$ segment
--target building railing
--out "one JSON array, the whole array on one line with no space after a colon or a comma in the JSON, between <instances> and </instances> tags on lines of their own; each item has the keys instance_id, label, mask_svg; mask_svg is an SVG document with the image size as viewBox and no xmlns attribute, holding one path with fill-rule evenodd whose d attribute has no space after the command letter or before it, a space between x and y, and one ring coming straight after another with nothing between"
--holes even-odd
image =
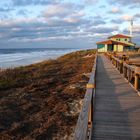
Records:
<instances>
[{"instance_id":1,"label":"building railing","mask_svg":"<svg viewBox=\"0 0 140 140\"><path fill-rule=\"evenodd\" d=\"M85 95L82 109L79 115L79 116L76 127L74 135L74 140L90 140L91 136L92 127L93 117L93 113L95 102L95 83L96 69L97 55L96 55L94 63L90 77L89 81L86 87L87 89L86 88L86 93Z\"/></svg>"},{"instance_id":2,"label":"building railing","mask_svg":"<svg viewBox=\"0 0 140 140\"><path fill-rule=\"evenodd\" d=\"M139 91L140 85L140 81L139 83L140 79L140 67L138 66L140 63L140 61L135 61L135 63L132 63L132 61L127 61L126 62L127 58L126 59L124 55L122 58L122 60L121 60L115 56L111 53L106 53L106 55L115 67L118 69L121 74L123 74L126 79L134 86L135 90Z\"/></svg>"}]
</instances>

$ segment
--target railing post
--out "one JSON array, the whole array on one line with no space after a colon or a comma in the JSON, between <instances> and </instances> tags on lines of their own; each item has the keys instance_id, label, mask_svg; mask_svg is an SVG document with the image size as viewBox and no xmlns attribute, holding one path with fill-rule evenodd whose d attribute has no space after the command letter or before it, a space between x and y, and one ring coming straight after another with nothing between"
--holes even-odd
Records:
<instances>
[{"instance_id":1,"label":"railing post","mask_svg":"<svg viewBox=\"0 0 140 140\"><path fill-rule=\"evenodd\" d=\"M112 63L114 66L114 60L112 56Z\"/></svg>"},{"instance_id":2,"label":"railing post","mask_svg":"<svg viewBox=\"0 0 140 140\"><path fill-rule=\"evenodd\" d=\"M135 74L135 77L134 86L137 91L139 87L139 75L137 74Z\"/></svg>"},{"instance_id":3,"label":"railing post","mask_svg":"<svg viewBox=\"0 0 140 140\"><path fill-rule=\"evenodd\" d=\"M117 69L117 61L115 59L115 66Z\"/></svg>"},{"instance_id":4,"label":"railing post","mask_svg":"<svg viewBox=\"0 0 140 140\"><path fill-rule=\"evenodd\" d=\"M127 69L124 65L123 74L124 72L124 76L126 79L127 75Z\"/></svg>"},{"instance_id":5,"label":"railing post","mask_svg":"<svg viewBox=\"0 0 140 140\"><path fill-rule=\"evenodd\" d=\"M88 136L87 134L88 140L91 136L91 132L90 132L92 129L93 115L93 93L92 96L90 108L88 119Z\"/></svg>"},{"instance_id":6,"label":"railing post","mask_svg":"<svg viewBox=\"0 0 140 140\"><path fill-rule=\"evenodd\" d=\"M88 126L90 129L92 124L93 118L93 94L94 94L93 92L92 96L90 108L89 113L88 122ZM93 91L94 91L95 85L90 83L88 83L86 87L88 89L93 89Z\"/></svg>"},{"instance_id":7,"label":"railing post","mask_svg":"<svg viewBox=\"0 0 140 140\"><path fill-rule=\"evenodd\" d=\"M123 66L123 74L125 78L125 66Z\"/></svg>"},{"instance_id":8,"label":"railing post","mask_svg":"<svg viewBox=\"0 0 140 140\"><path fill-rule=\"evenodd\" d=\"M129 83L131 79L131 71L132 70L128 69L128 79Z\"/></svg>"},{"instance_id":9,"label":"railing post","mask_svg":"<svg viewBox=\"0 0 140 140\"><path fill-rule=\"evenodd\" d=\"M138 67L136 67L135 70L134 74L135 72L135 79L134 86L137 91L139 88L139 80L140 72L140 68Z\"/></svg>"},{"instance_id":10,"label":"railing post","mask_svg":"<svg viewBox=\"0 0 140 140\"><path fill-rule=\"evenodd\" d=\"M120 73L123 73L123 62L121 60L120 65Z\"/></svg>"},{"instance_id":11,"label":"railing post","mask_svg":"<svg viewBox=\"0 0 140 140\"><path fill-rule=\"evenodd\" d=\"M128 79L128 68L126 66L126 73L125 78Z\"/></svg>"},{"instance_id":12,"label":"railing post","mask_svg":"<svg viewBox=\"0 0 140 140\"><path fill-rule=\"evenodd\" d=\"M117 63L117 68L120 72L120 64L118 60Z\"/></svg>"},{"instance_id":13,"label":"railing post","mask_svg":"<svg viewBox=\"0 0 140 140\"><path fill-rule=\"evenodd\" d=\"M139 80L140 76L140 68L136 66L131 66L129 62L128 64L124 61L127 61L127 57L125 56L122 57L122 60L118 60L120 59L113 57L115 56L110 55L111 57L111 61L112 63L120 72L121 73L124 75L124 79L125 78L129 81L127 82L131 82L132 78L134 77L134 85L133 85L136 90L139 90L140 86L140 78ZM134 75L133 74L134 72Z\"/></svg>"}]
</instances>

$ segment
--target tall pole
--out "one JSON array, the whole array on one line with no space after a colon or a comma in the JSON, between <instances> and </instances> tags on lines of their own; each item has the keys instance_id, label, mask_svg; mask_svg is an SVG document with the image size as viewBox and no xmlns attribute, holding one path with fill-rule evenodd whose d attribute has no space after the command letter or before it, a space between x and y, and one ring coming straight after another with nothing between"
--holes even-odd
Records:
<instances>
[{"instance_id":1,"label":"tall pole","mask_svg":"<svg viewBox=\"0 0 140 140\"><path fill-rule=\"evenodd\" d=\"M130 23L130 35L132 38L133 32L133 20L131 20Z\"/></svg>"}]
</instances>

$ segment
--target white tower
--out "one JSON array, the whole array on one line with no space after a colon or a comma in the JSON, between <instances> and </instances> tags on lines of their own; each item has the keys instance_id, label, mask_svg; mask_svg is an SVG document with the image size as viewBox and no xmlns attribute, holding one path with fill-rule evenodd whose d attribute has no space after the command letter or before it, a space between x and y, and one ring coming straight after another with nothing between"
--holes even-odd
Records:
<instances>
[{"instance_id":1,"label":"white tower","mask_svg":"<svg viewBox=\"0 0 140 140\"><path fill-rule=\"evenodd\" d=\"M133 18L130 22L130 35L132 38L133 34Z\"/></svg>"}]
</instances>

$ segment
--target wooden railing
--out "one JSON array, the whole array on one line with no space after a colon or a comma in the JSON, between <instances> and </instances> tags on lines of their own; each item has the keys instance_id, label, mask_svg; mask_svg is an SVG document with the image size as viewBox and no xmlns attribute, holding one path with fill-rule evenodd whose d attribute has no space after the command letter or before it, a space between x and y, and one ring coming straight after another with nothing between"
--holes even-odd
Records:
<instances>
[{"instance_id":1,"label":"wooden railing","mask_svg":"<svg viewBox=\"0 0 140 140\"><path fill-rule=\"evenodd\" d=\"M119 70L121 74L123 74L126 79L132 84L137 91L139 91L140 85L139 81L140 75L140 68L139 66L140 60L134 63L131 61L124 61L127 59L123 59L121 60L112 54L110 53L106 53L106 55L115 67Z\"/></svg>"},{"instance_id":2,"label":"wooden railing","mask_svg":"<svg viewBox=\"0 0 140 140\"><path fill-rule=\"evenodd\" d=\"M78 119L74 135L74 140L89 140L91 137L92 126L93 118L93 114L95 99L95 82L96 68L97 56L96 54L94 65L92 69L92 70L89 81L86 87L87 89L86 88L86 93L84 99L83 106Z\"/></svg>"}]
</instances>

